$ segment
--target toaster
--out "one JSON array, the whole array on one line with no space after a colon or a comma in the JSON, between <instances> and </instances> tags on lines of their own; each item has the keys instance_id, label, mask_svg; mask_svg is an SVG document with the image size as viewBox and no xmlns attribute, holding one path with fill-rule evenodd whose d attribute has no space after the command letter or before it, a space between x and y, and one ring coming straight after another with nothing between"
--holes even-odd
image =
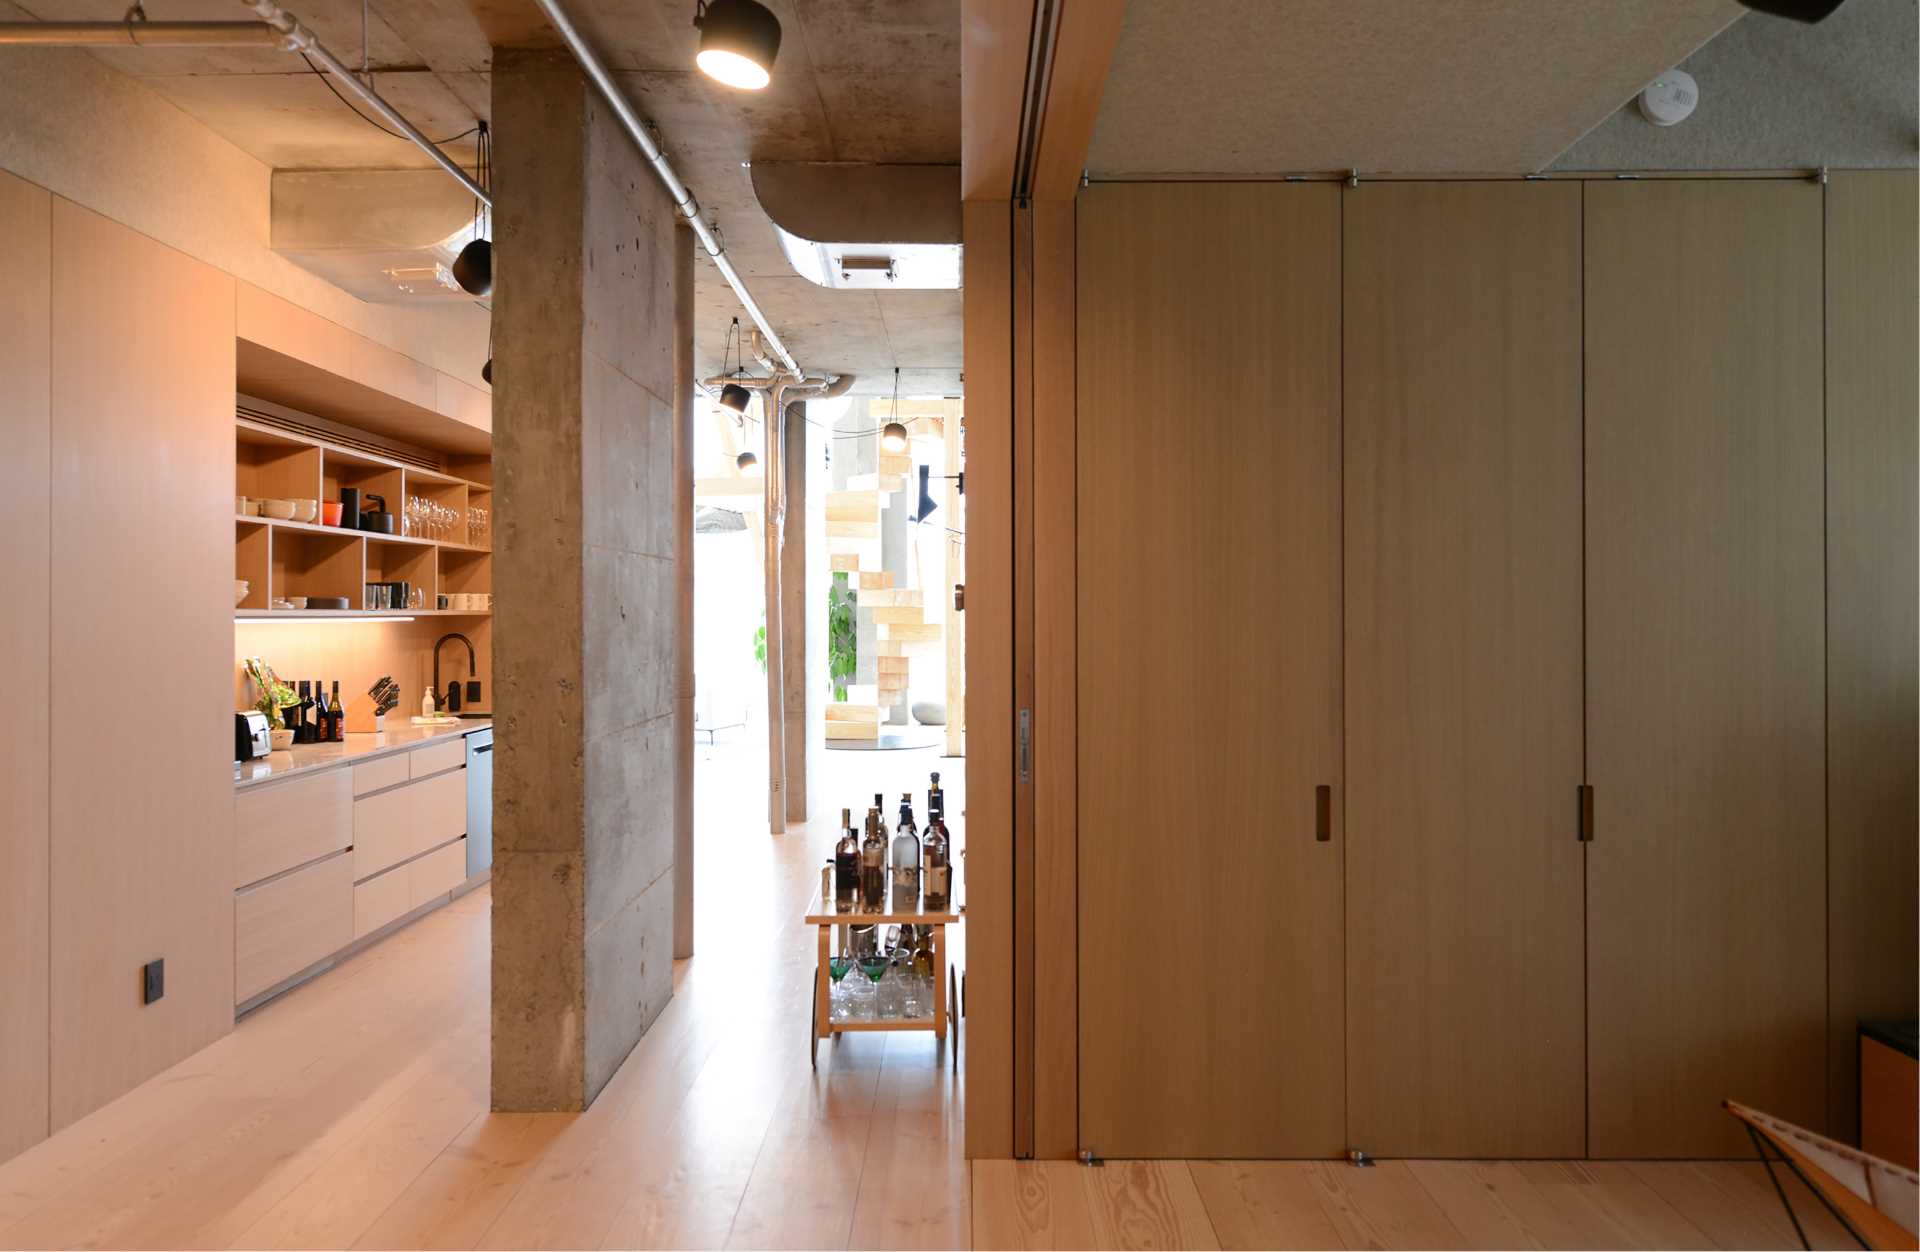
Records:
<instances>
[{"instance_id":1,"label":"toaster","mask_svg":"<svg viewBox=\"0 0 1920 1252\"><path fill-rule=\"evenodd\" d=\"M268 756L271 748L269 723L264 713L256 710L235 713L235 751L234 758L237 763Z\"/></svg>"}]
</instances>

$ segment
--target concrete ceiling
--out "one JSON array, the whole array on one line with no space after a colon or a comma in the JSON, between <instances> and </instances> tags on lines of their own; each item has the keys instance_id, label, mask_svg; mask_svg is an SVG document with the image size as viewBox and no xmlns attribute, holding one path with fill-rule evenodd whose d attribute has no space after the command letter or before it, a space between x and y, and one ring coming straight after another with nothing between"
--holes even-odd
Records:
<instances>
[{"instance_id":1,"label":"concrete ceiling","mask_svg":"<svg viewBox=\"0 0 1920 1252\"><path fill-rule=\"evenodd\" d=\"M713 83L691 67L698 33L690 26L694 0L571 0L567 9L620 78L642 115L652 119L675 166L717 223L733 261L788 347L809 371L858 374L861 394L889 392L898 365L905 394L956 394L961 361L960 293L825 290L794 274L752 192L747 163L756 160L955 164L959 161L959 0L765 0L783 23L783 39L772 86L760 93L736 92ZM257 159L277 169L415 168L431 164L416 150L357 119L297 57L268 49L109 49L95 55L158 92ZM459 134L490 112L490 46L477 10L495 33L517 21L539 34L523 0L372 0L368 45L378 90L428 135ZM719 373L722 342L733 316L751 325L714 267L697 264L697 368ZM360 0L284 0L340 59L357 65L361 47ZM128 0L23 0L26 13L45 20L118 20ZM146 0L153 20L244 20L250 15L236 0ZM471 139L448 145L462 161L471 161Z\"/></svg>"},{"instance_id":2,"label":"concrete ceiling","mask_svg":"<svg viewBox=\"0 0 1920 1252\"><path fill-rule=\"evenodd\" d=\"M1266 175L1300 172L1521 173L1538 171L1662 71L1678 63L1744 12L1732 0L1251 0L1131 0L1086 164L1095 178L1195 174Z\"/></svg>"}]
</instances>

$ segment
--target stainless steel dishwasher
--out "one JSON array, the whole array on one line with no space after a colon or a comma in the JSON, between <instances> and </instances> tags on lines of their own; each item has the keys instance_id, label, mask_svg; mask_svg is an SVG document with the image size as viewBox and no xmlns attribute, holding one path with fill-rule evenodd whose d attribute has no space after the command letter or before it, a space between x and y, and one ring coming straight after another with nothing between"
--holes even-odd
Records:
<instances>
[{"instance_id":1,"label":"stainless steel dishwasher","mask_svg":"<svg viewBox=\"0 0 1920 1252\"><path fill-rule=\"evenodd\" d=\"M493 729L488 727L466 735L467 831L466 873L469 878L490 869L493 857L492 828Z\"/></svg>"}]
</instances>

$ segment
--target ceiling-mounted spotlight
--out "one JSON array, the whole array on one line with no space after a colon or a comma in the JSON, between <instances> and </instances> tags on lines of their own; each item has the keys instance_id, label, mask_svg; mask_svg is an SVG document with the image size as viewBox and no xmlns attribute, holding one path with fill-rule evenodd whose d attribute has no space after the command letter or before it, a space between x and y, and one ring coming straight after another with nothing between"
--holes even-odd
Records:
<instances>
[{"instance_id":1,"label":"ceiling-mounted spotlight","mask_svg":"<svg viewBox=\"0 0 1920 1252\"><path fill-rule=\"evenodd\" d=\"M736 466L743 475L750 477L759 477L762 473L757 457L752 451L743 451L736 457Z\"/></svg>"},{"instance_id":2,"label":"ceiling-mounted spotlight","mask_svg":"<svg viewBox=\"0 0 1920 1252\"><path fill-rule=\"evenodd\" d=\"M781 40L781 24L769 9L754 0L697 0L694 24L701 33L696 63L707 75L728 86L748 90L765 89Z\"/></svg>"},{"instance_id":3,"label":"ceiling-mounted spotlight","mask_svg":"<svg viewBox=\"0 0 1920 1252\"><path fill-rule=\"evenodd\" d=\"M743 360L732 356L737 347L743 348L739 335L738 317L732 319L723 348L722 369L728 379L747 377ZM721 406L743 417L751 399L751 393L748 388L730 380L723 385L718 401ZM740 361L738 367L728 372L727 365L730 358Z\"/></svg>"},{"instance_id":4,"label":"ceiling-mounted spotlight","mask_svg":"<svg viewBox=\"0 0 1920 1252\"><path fill-rule=\"evenodd\" d=\"M723 387L718 401L720 405L738 414L744 414L752 395L745 387L732 383L727 383Z\"/></svg>"}]
</instances>

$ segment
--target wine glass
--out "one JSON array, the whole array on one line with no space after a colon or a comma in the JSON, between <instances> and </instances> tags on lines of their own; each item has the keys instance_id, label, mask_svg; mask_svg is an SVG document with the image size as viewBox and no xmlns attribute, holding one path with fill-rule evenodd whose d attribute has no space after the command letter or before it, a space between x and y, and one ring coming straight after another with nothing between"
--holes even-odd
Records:
<instances>
[{"instance_id":1,"label":"wine glass","mask_svg":"<svg viewBox=\"0 0 1920 1252\"><path fill-rule=\"evenodd\" d=\"M851 993L854 984L842 985L844 977L854 968L854 958L847 953L829 956L828 971L831 979L830 994L830 1021L845 1021L852 1019L854 997Z\"/></svg>"},{"instance_id":2,"label":"wine glass","mask_svg":"<svg viewBox=\"0 0 1920 1252\"><path fill-rule=\"evenodd\" d=\"M878 1010L879 986L890 965L889 957L877 951L872 953L860 955L857 959L860 970L868 980L861 1006L864 1010L860 1015L869 1019L882 1015Z\"/></svg>"}]
</instances>

